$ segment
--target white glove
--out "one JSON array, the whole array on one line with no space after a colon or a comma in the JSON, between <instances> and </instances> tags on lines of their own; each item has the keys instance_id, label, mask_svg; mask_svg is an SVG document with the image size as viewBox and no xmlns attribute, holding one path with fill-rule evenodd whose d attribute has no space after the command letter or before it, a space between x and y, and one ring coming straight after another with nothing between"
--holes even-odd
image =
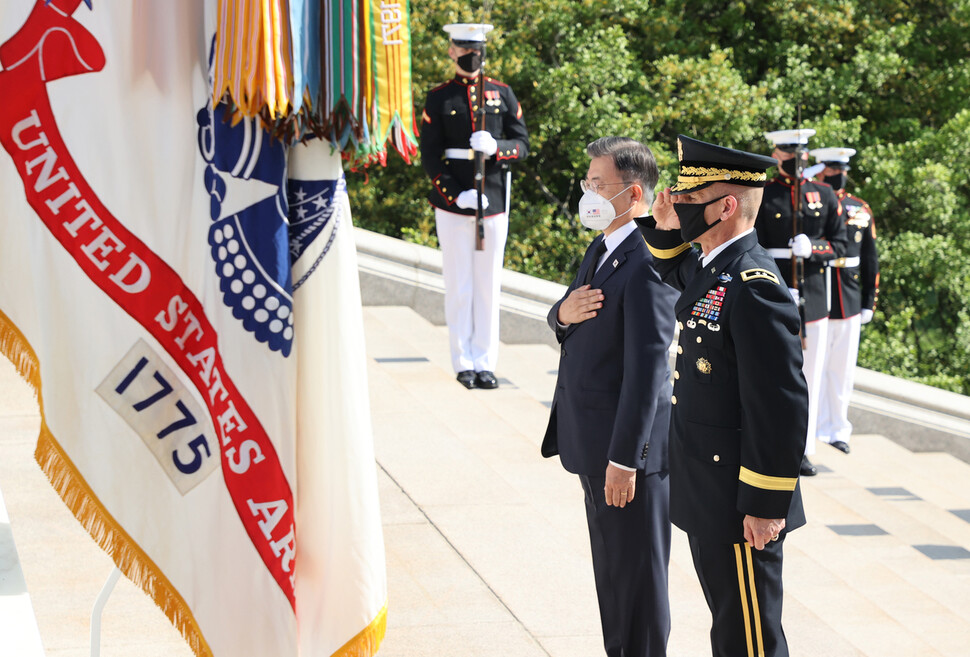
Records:
<instances>
[{"instance_id":1,"label":"white glove","mask_svg":"<svg viewBox=\"0 0 970 657\"><path fill-rule=\"evenodd\" d=\"M457 197L456 204L459 208L466 209L477 209L478 205L478 191L474 189L469 189L460 193ZM482 205L483 209L487 209L488 205L488 198L483 195L482 198Z\"/></svg>"},{"instance_id":2,"label":"white glove","mask_svg":"<svg viewBox=\"0 0 970 657\"><path fill-rule=\"evenodd\" d=\"M498 148L497 140L487 131L482 130L472 133L470 140L470 144L471 148L488 156L493 155L497 152Z\"/></svg>"},{"instance_id":3,"label":"white glove","mask_svg":"<svg viewBox=\"0 0 970 657\"><path fill-rule=\"evenodd\" d=\"M799 290L795 288L788 288L792 298L796 306L800 305L799 304Z\"/></svg>"},{"instance_id":4,"label":"white glove","mask_svg":"<svg viewBox=\"0 0 970 657\"><path fill-rule=\"evenodd\" d=\"M861 324L867 324L873 319L874 311L870 309L862 309L860 315Z\"/></svg>"},{"instance_id":5,"label":"white glove","mask_svg":"<svg viewBox=\"0 0 970 657\"><path fill-rule=\"evenodd\" d=\"M796 257L805 258L810 257L812 253L812 243L806 234L800 234L791 239L789 244L792 250L792 254Z\"/></svg>"}]
</instances>

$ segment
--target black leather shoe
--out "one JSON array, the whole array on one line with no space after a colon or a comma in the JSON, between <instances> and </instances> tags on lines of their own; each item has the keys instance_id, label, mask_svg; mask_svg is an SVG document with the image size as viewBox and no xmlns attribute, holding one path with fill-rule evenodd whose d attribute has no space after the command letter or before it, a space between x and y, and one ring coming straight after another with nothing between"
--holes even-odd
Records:
<instances>
[{"instance_id":1,"label":"black leather shoe","mask_svg":"<svg viewBox=\"0 0 970 657\"><path fill-rule=\"evenodd\" d=\"M817 469L810 461L807 456L803 456L800 467L800 476L815 476L817 473Z\"/></svg>"},{"instance_id":2,"label":"black leather shoe","mask_svg":"<svg viewBox=\"0 0 970 657\"><path fill-rule=\"evenodd\" d=\"M845 454L850 454L850 449L849 444L844 441L838 440L829 444L833 447L837 449Z\"/></svg>"},{"instance_id":3,"label":"black leather shoe","mask_svg":"<svg viewBox=\"0 0 970 657\"><path fill-rule=\"evenodd\" d=\"M475 372L468 370L457 373L457 377L458 382L468 389L473 389L475 386L476 377Z\"/></svg>"},{"instance_id":4,"label":"black leather shoe","mask_svg":"<svg viewBox=\"0 0 970 657\"><path fill-rule=\"evenodd\" d=\"M476 384L477 387L485 389L494 389L498 387L498 381L492 372L486 371L480 371L475 374Z\"/></svg>"}]
</instances>

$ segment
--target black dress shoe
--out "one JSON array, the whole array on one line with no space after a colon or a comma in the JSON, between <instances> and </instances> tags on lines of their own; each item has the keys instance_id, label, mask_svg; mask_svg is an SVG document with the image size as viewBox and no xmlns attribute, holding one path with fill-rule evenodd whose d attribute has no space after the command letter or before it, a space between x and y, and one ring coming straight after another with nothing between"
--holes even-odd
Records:
<instances>
[{"instance_id":1,"label":"black dress shoe","mask_svg":"<svg viewBox=\"0 0 970 657\"><path fill-rule=\"evenodd\" d=\"M837 449L845 454L850 454L850 449L849 444L844 441L838 440L829 444L833 447Z\"/></svg>"},{"instance_id":2,"label":"black dress shoe","mask_svg":"<svg viewBox=\"0 0 970 657\"><path fill-rule=\"evenodd\" d=\"M476 377L475 372L468 370L457 373L457 377L458 382L468 389L473 389L475 386Z\"/></svg>"},{"instance_id":3,"label":"black dress shoe","mask_svg":"<svg viewBox=\"0 0 970 657\"><path fill-rule=\"evenodd\" d=\"M494 389L498 387L498 381L492 372L486 371L480 371L475 374L475 378L477 387L485 389Z\"/></svg>"},{"instance_id":4,"label":"black dress shoe","mask_svg":"<svg viewBox=\"0 0 970 657\"><path fill-rule=\"evenodd\" d=\"M803 456L800 467L800 476L814 476L817 474L817 470L815 466L811 463L807 456Z\"/></svg>"}]
</instances>

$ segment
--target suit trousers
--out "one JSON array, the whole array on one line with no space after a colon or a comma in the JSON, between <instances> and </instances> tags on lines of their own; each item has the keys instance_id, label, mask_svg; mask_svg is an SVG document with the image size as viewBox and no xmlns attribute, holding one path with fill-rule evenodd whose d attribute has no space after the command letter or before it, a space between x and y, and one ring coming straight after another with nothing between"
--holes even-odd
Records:
<instances>
[{"instance_id":1,"label":"suit trousers","mask_svg":"<svg viewBox=\"0 0 970 657\"><path fill-rule=\"evenodd\" d=\"M668 569L671 535L669 516L669 481L667 472L646 475L637 471L634 500L622 508L605 505L605 476L579 475L584 492L594 571L605 649L608 657L661 657L665 656L670 627L668 587Z\"/></svg>"},{"instance_id":2,"label":"suit trousers","mask_svg":"<svg viewBox=\"0 0 970 657\"><path fill-rule=\"evenodd\" d=\"M854 382L854 372L857 360L860 337L861 316L857 314L848 318L838 320L830 319L828 329L828 345L826 350L820 391L818 424L816 434L819 440L826 443L837 441L848 442L852 431L852 426L848 418L848 410Z\"/></svg>"},{"instance_id":3,"label":"suit trousers","mask_svg":"<svg viewBox=\"0 0 970 657\"><path fill-rule=\"evenodd\" d=\"M782 571L784 532L777 541L769 542L763 551L756 550L747 543L731 544L702 541L694 536L688 537L695 568L712 616L711 640L713 657L788 657L789 653L781 622L783 596Z\"/></svg>"},{"instance_id":4,"label":"suit trousers","mask_svg":"<svg viewBox=\"0 0 970 657\"><path fill-rule=\"evenodd\" d=\"M452 362L455 372L470 370L479 371L495 371L499 342L499 304L504 252L508 231L508 216L504 212L484 219L484 239L482 251L475 251L475 217L435 209L436 229L442 254L442 266L445 285L445 317L448 328Z\"/></svg>"},{"instance_id":5,"label":"suit trousers","mask_svg":"<svg viewBox=\"0 0 970 657\"><path fill-rule=\"evenodd\" d=\"M816 452L816 430L819 411L819 404L824 362L826 350L829 318L823 319L805 323L805 342L806 346L803 352L803 372L808 385L809 401L809 408L807 438L804 454L810 456Z\"/></svg>"}]
</instances>

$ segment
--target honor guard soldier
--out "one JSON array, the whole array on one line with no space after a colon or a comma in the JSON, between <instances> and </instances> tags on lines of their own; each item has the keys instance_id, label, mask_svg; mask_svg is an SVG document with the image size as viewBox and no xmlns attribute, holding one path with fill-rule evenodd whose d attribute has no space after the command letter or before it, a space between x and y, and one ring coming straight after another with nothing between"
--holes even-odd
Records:
<instances>
[{"instance_id":1,"label":"honor guard soldier","mask_svg":"<svg viewBox=\"0 0 970 657\"><path fill-rule=\"evenodd\" d=\"M653 205L653 217L637 221L663 280L682 292L674 307L679 331L673 393L670 443L670 520L687 533L695 569L712 613L711 643L714 657L757 655L785 657L789 654L782 626L782 547L787 533L805 523L798 477L807 434L808 392L802 369L799 315L777 263L758 243L755 222L767 179L766 170L776 163L771 158L706 143L682 135L678 137L679 175L675 186L660 193Z\"/></svg>"},{"instance_id":2,"label":"honor guard soldier","mask_svg":"<svg viewBox=\"0 0 970 657\"><path fill-rule=\"evenodd\" d=\"M831 308L829 318L828 339L823 370L816 435L818 439L848 454L852 426L848 419L848 410L858 352L861 325L871 321L877 299L879 272L875 229L872 211L867 202L845 191L850 158L857 152L850 148L820 148L809 152L824 168L816 177L834 188L843 208L843 216L848 238L845 256L829 261L831 281Z\"/></svg>"},{"instance_id":3,"label":"honor guard soldier","mask_svg":"<svg viewBox=\"0 0 970 657\"><path fill-rule=\"evenodd\" d=\"M844 255L847 242L841 206L830 185L801 178L802 166L807 157L805 146L815 131L811 129L771 131L764 136L775 146L772 155L778 166L777 175L767 183L756 224L759 242L775 260L796 302L800 303L803 324L804 372L809 388L810 409L805 451L800 473L805 476L815 475L817 471L808 457L815 453L816 424L829 312L829 289L828 262ZM797 221L795 215L796 203L799 208Z\"/></svg>"},{"instance_id":4,"label":"honor guard soldier","mask_svg":"<svg viewBox=\"0 0 970 657\"><path fill-rule=\"evenodd\" d=\"M429 91L422 117L420 147L422 166L433 184L429 199L435 210L436 229L442 253L445 288L445 313L449 334L452 363L458 379L466 388L495 388L499 385L494 373L499 345L499 308L502 266L507 235L510 191L509 163L526 158L529 142L522 109L510 87L489 77L481 81L486 35L493 27L485 24L454 24L443 27L451 39L447 54L455 62L455 78ZM484 157L483 193L480 199L475 180L476 152ZM481 249L476 249L476 231L481 230ZM475 218L481 204L481 227Z\"/></svg>"}]
</instances>

